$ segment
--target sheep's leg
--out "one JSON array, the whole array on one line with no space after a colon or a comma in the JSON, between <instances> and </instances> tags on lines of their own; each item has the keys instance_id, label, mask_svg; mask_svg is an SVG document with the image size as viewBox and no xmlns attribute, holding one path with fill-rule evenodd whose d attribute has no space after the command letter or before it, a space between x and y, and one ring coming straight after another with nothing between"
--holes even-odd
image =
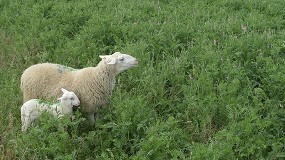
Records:
<instances>
[{"instance_id":1,"label":"sheep's leg","mask_svg":"<svg viewBox=\"0 0 285 160\"><path fill-rule=\"evenodd\" d=\"M96 121L99 117L99 113L97 112L95 113L90 114L86 117L88 118L90 123L93 125L94 125Z\"/></svg>"},{"instance_id":2,"label":"sheep's leg","mask_svg":"<svg viewBox=\"0 0 285 160\"><path fill-rule=\"evenodd\" d=\"M95 116L93 112L92 114L88 114L87 117L89 121L92 125L95 123Z\"/></svg>"},{"instance_id":3,"label":"sheep's leg","mask_svg":"<svg viewBox=\"0 0 285 160\"><path fill-rule=\"evenodd\" d=\"M21 126L23 127L21 128L22 130L22 132L26 132L27 128L27 126L25 124Z\"/></svg>"},{"instance_id":4,"label":"sheep's leg","mask_svg":"<svg viewBox=\"0 0 285 160\"><path fill-rule=\"evenodd\" d=\"M30 118L26 117L25 117L23 122L22 125L23 123L22 128L22 132L26 132L27 130L27 129L31 123L31 122Z\"/></svg>"},{"instance_id":5,"label":"sheep's leg","mask_svg":"<svg viewBox=\"0 0 285 160\"><path fill-rule=\"evenodd\" d=\"M24 127L25 123L25 115L23 114L21 114L21 120L22 128ZM23 130L24 129L22 129L22 130Z\"/></svg>"},{"instance_id":6,"label":"sheep's leg","mask_svg":"<svg viewBox=\"0 0 285 160\"><path fill-rule=\"evenodd\" d=\"M99 112L97 112L95 113L94 114L95 121L99 119Z\"/></svg>"},{"instance_id":7,"label":"sheep's leg","mask_svg":"<svg viewBox=\"0 0 285 160\"><path fill-rule=\"evenodd\" d=\"M26 132L27 128L24 124L22 127L22 132Z\"/></svg>"}]
</instances>

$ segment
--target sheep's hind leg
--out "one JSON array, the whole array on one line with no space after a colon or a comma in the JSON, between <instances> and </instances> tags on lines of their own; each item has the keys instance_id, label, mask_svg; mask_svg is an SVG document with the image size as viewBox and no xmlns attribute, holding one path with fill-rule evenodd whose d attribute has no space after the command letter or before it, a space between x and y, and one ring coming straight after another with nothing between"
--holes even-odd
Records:
<instances>
[{"instance_id":1,"label":"sheep's hind leg","mask_svg":"<svg viewBox=\"0 0 285 160\"><path fill-rule=\"evenodd\" d=\"M99 118L99 112L95 112L97 113L94 113L95 120L96 122Z\"/></svg>"},{"instance_id":2,"label":"sheep's hind leg","mask_svg":"<svg viewBox=\"0 0 285 160\"><path fill-rule=\"evenodd\" d=\"M26 132L27 130L27 126L26 125L22 125L22 129L21 127L22 132Z\"/></svg>"}]
</instances>

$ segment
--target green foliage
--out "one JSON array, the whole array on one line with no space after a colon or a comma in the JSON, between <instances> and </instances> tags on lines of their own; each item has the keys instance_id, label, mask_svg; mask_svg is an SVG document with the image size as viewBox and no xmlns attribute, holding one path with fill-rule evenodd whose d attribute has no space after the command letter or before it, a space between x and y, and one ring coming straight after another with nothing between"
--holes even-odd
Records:
<instances>
[{"instance_id":1,"label":"green foliage","mask_svg":"<svg viewBox=\"0 0 285 160\"><path fill-rule=\"evenodd\" d=\"M139 147L140 149L135 157L132 158L136 159L140 159L141 157L145 157L148 159L183 159L188 158L191 152L191 145L189 142L189 136L185 134L183 134L183 130L179 127L177 121L175 121L174 117L170 117L165 121L167 122L162 122L158 121L147 130L145 138L139 143Z\"/></svg>"},{"instance_id":2,"label":"green foliage","mask_svg":"<svg viewBox=\"0 0 285 160\"><path fill-rule=\"evenodd\" d=\"M171 1L164 0L156 1L93 1L85 0L79 1L71 0L49 1L36 0L16 1L2 1L0 7L0 125L0 159L167 159L281 159L285 157L284 147L285 137L284 97L285 71L285 19L285 3L281 0L266 1L220 0L189 1L185 0ZM21 133L20 108L22 101L22 94L20 90L20 77L24 69L33 64L45 62L57 63L66 67L58 69L74 69L97 65L100 54L110 54L116 51L127 53L139 59L139 66L122 73L117 78L117 83L108 108L100 109L100 117L95 126L91 126L80 113L76 112L76 117L72 122L68 116L60 120L45 113L38 121L27 133Z\"/></svg>"},{"instance_id":3,"label":"green foliage","mask_svg":"<svg viewBox=\"0 0 285 160\"><path fill-rule=\"evenodd\" d=\"M71 117L67 116L63 117L60 119L54 118L53 116L46 113L43 113L40 119L35 122L35 126L30 128L25 135L25 133L20 134L15 141L9 143L15 146L17 156L25 158L29 157L33 157L37 159L73 159L78 157L78 155L87 152L86 148L87 146L82 143L86 140L82 137L79 137L79 125L85 121L85 118L82 118L81 114L79 113L76 114L76 120L71 122Z\"/></svg>"}]
</instances>

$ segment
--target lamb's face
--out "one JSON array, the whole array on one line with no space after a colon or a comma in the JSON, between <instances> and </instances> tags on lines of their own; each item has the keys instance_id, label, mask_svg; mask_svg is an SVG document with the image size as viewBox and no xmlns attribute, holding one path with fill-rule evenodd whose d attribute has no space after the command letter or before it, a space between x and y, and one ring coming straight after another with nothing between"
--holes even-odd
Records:
<instances>
[{"instance_id":1,"label":"lamb's face","mask_svg":"<svg viewBox=\"0 0 285 160\"><path fill-rule=\"evenodd\" d=\"M76 96L74 92L68 91L64 89L62 89L63 94L62 97L59 98L59 100L62 100L60 101L71 107L74 106L78 106L80 105L80 101L77 96Z\"/></svg>"},{"instance_id":2,"label":"lamb's face","mask_svg":"<svg viewBox=\"0 0 285 160\"><path fill-rule=\"evenodd\" d=\"M68 93L67 98L71 104L71 106L79 106L80 104L80 102L78 98L75 94L74 92L69 92L69 95Z\"/></svg>"}]
</instances>

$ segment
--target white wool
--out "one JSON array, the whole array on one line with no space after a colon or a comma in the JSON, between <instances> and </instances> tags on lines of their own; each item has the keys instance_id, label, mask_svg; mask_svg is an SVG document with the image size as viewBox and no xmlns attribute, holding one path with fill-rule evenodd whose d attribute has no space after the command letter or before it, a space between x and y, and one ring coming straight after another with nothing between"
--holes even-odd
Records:
<instances>
[{"instance_id":1,"label":"white wool","mask_svg":"<svg viewBox=\"0 0 285 160\"><path fill-rule=\"evenodd\" d=\"M41 99L32 99L24 103L21 108L22 131L25 132L27 129L34 121L36 119L45 111L46 111L55 116L59 118L65 115L70 114L71 114L73 110L72 107L75 106L79 106L80 102L77 96L72 92L66 90L62 88L63 95L59 98L57 99L60 100L60 103L53 104L49 104L40 100Z\"/></svg>"},{"instance_id":2,"label":"white wool","mask_svg":"<svg viewBox=\"0 0 285 160\"><path fill-rule=\"evenodd\" d=\"M138 61L133 57L129 55L120 53L121 52L116 52L111 55L100 55L99 57L102 59L96 67L89 67L81 69L75 69L57 64L48 63L38 64L32 66L26 69L22 75L21 80L21 89L23 92L24 102L30 99L39 98L49 100L60 95L61 94L57 91L61 88L65 88L73 91L77 95L80 100L81 104L81 111L86 115L88 115L88 117L91 122L95 122L95 116L99 108L108 106L110 96L115 85L115 77L120 73L125 70L137 65Z\"/></svg>"}]
</instances>

